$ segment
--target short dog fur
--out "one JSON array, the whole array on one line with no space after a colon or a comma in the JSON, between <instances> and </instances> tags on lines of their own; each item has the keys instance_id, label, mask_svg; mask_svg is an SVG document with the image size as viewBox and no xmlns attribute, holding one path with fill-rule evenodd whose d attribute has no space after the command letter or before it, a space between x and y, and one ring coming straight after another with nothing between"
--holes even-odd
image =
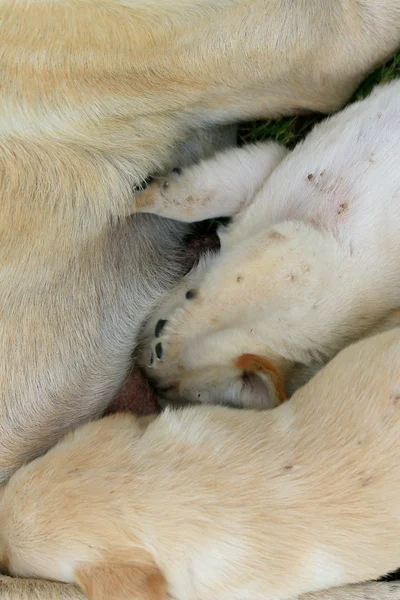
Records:
<instances>
[{"instance_id":1,"label":"short dog fur","mask_svg":"<svg viewBox=\"0 0 400 600\"><path fill-rule=\"evenodd\" d=\"M398 48L400 36L400 0L296 0L288 4L279 0L174 0L167 2L142 0L0 0L1 67L0 106L0 252L1 256L0 385L0 480L4 481L22 464L47 450L66 430L101 414L125 377L140 325L180 272L179 247L185 227L145 216L125 218L134 211L155 211L143 199L137 207L134 190L152 173L174 167L181 144L194 128L256 116L276 116L311 110L329 113L342 105L364 75ZM0 598L69 598L78 593L69 587L1 578ZM174 216L174 211L166 206L159 214Z\"/></svg>"},{"instance_id":2,"label":"short dog fur","mask_svg":"<svg viewBox=\"0 0 400 600\"><path fill-rule=\"evenodd\" d=\"M102 600L138 599L161 600L168 596L177 600L282 600L298 598L300 594L379 577L400 565L400 328L395 328L346 348L289 400L273 411L241 411L224 407L189 407L177 411L168 409L159 416L141 421L132 416L113 416L78 428L45 455L19 470L3 489L0 507L0 555L3 565L14 575L49 578L78 584L91 599Z\"/></svg>"}]
</instances>

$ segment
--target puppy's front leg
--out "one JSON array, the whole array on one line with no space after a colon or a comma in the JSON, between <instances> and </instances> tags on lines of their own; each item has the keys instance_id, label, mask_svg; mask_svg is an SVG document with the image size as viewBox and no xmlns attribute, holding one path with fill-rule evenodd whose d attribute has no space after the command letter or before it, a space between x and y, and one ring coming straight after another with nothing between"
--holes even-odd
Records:
<instances>
[{"instance_id":1,"label":"puppy's front leg","mask_svg":"<svg viewBox=\"0 0 400 600\"><path fill-rule=\"evenodd\" d=\"M236 214L244 207L249 204L257 191L288 152L284 147L272 142L268 142L232 149L222 152L187 169L176 169L168 176L155 181L137 196L134 211L139 212L155 213L161 216L181 221L191 222L223 216L231 216Z\"/></svg>"}]
</instances>

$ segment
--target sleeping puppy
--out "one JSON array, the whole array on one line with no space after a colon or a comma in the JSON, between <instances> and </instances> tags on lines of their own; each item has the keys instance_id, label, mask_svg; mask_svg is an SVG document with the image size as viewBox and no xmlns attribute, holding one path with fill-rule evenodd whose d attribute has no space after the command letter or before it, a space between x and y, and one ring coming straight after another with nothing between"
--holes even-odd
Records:
<instances>
[{"instance_id":1,"label":"sleeping puppy","mask_svg":"<svg viewBox=\"0 0 400 600\"><path fill-rule=\"evenodd\" d=\"M3 489L0 504L0 557L4 568L14 575L54 579L78 584L92 600L161 600L167 597L179 600L284 600L329 587L358 582L383 575L400 564L400 328L395 328L346 348L289 401L272 411L239 411L224 407L190 407L142 421L130 416L113 416L84 426L69 435L44 456L21 468ZM341 590L313 598L341 598Z\"/></svg>"},{"instance_id":2,"label":"sleeping puppy","mask_svg":"<svg viewBox=\"0 0 400 600\"><path fill-rule=\"evenodd\" d=\"M210 255L175 291L148 324L140 360L165 398L205 403L225 402L250 407L268 408L280 403L347 344L361 337L391 310L400 306L400 84L400 80L375 89L369 98L353 105L319 125L291 153L271 142L229 151L151 186L144 192L156 204L173 198L190 217L215 216L222 207L242 204L241 210L230 226L220 230L221 250L218 255ZM250 360L242 356L249 353L257 355Z\"/></svg>"}]
</instances>

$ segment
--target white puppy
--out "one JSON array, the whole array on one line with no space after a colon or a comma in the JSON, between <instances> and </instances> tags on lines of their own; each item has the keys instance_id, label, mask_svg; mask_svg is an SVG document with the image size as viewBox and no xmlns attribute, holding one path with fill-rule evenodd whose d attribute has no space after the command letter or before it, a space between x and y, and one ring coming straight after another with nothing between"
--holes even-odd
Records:
<instances>
[{"instance_id":1,"label":"white puppy","mask_svg":"<svg viewBox=\"0 0 400 600\"><path fill-rule=\"evenodd\" d=\"M221 252L208 257L175 291L147 326L141 360L165 397L205 403L225 402L248 406L268 407L280 402L347 344L363 335L390 311L400 304L400 80L374 90L369 98L353 105L321 124L291 153L273 143L262 144L229 151L151 186L145 193L153 196L154 206L172 197L181 205L183 214L192 219L228 214L242 204L242 208L230 227L220 230Z\"/></svg>"}]
</instances>

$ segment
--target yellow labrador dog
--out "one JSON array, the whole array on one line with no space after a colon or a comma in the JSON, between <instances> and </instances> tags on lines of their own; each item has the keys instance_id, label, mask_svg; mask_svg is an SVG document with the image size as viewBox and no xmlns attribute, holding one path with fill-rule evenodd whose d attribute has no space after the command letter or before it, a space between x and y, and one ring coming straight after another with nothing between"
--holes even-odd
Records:
<instances>
[{"instance_id":1,"label":"yellow labrador dog","mask_svg":"<svg viewBox=\"0 0 400 600\"><path fill-rule=\"evenodd\" d=\"M239 411L224 407L193 407L170 411L144 423L131 416L109 417L78 428L44 456L19 469L2 491L0 509L0 561L11 574L77 583L91 600L164 600L284 600L298 598L300 594L377 577L400 565L400 328L395 328L348 347L282 406L270 411ZM381 598L400 598L389 584ZM345 598L338 589L331 598Z\"/></svg>"},{"instance_id":2,"label":"yellow labrador dog","mask_svg":"<svg viewBox=\"0 0 400 600\"><path fill-rule=\"evenodd\" d=\"M148 370L168 399L208 403L224 402L265 409L281 402L348 343L357 340L400 304L400 79L386 85L377 87L368 98L349 107L318 125L292 153L272 142L230 150L149 187L144 194L156 204L173 197L181 204L184 216L188 196L197 200L188 210L213 216L217 213L216 206L244 205L230 226L220 230L221 252L208 258L195 269L162 306L147 327L150 344L145 347L142 360L149 362ZM250 352L258 356L249 360L242 356Z\"/></svg>"},{"instance_id":3,"label":"yellow labrador dog","mask_svg":"<svg viewBox=\"0 0 400 600\"><path fill-rule=\"evenodd\" d=\"M140 324L180 272L179 247L185 229L180 226L146 216L128 217L133 211L154 212L143 197L137 203L134 188L141 187L148 176L174 166L178 152L193 129L255 116L276 116L312 110L328 112L341 106L364 75L393 52L400 41L400 0L323 0L298 0L289 3L280 0L57 0L0 0L0 228L0 307L0 480L5 481L19 466L47 450L69 428L100 415L125 377ZM28 584L1 578L0 598L69 598L77 593L67 587ZM180 216L182 206L157 208L159 215Z\"/></svg>"}]
</instances>

